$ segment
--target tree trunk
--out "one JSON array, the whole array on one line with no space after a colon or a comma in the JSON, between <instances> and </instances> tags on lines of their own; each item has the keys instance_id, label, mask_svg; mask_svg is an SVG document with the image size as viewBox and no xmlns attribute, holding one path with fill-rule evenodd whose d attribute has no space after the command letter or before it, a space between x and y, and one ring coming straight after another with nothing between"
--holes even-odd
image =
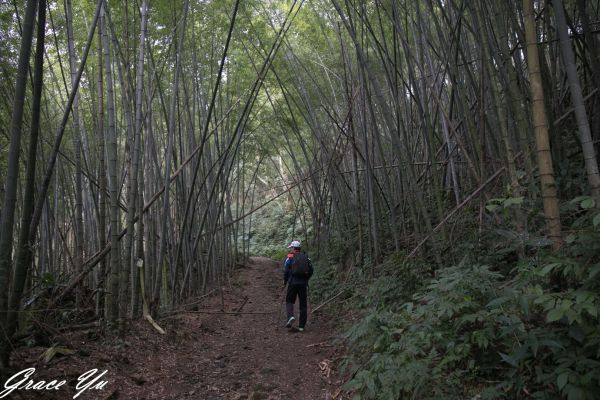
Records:
<instances>
[{"instance_id":1,"label":"tree trunk","mask_svg":"<svg viewBox=\"0 0 600 400\"><path fill-rule=\"evenodd\" d=\"M169 126L166 153L164 181L165 185L165 193L163 199L162 209L163 211L160 234L160 244L158 254L158 262L155 273L156 284L154 290L151 308L156 312L160 303L161 297L161 287L166 284L166 262L165 257L168 233L167 228L167 223L169 219L170 208L169 204L170 198L170 192L169 185L172 163L173 145L175 134L175 112L177 103L180 72L180 66L185 27L185 22L187 18L189 6L189 0L186 0L183 11L183 23L179 30L179 35L175 57L174 81L169 113Z\"/></svg>"},{"instance_id":2,"label":"tree trunk","mask_svg":"<svg viewBox=\"0 0 600 400\"><path fill-rule=\"evenodd\" d=\"M98 104L98 125L96 134L96 138L98 145L98 179L99 183L98 196L98 243L100 250L106 246L106 198L107 184L105 154L105 133L104 122L105 118L104 111L104 84L103 76L104 72L103 63L103 20L98 23L98 48L97 52L98 64L98 75L97 86ZM97 286L98 294L96 298L96 312L98 317L104 316L106 283L105 275L106 271L106 260L103 258L97 271Z\"/></svg>"},{"instance_id":3,"label":"tree trunk","mask_svg":"<svg viewBox=\"0 0 600 400\"><path fill-rule=\"evenodd\" d=\"M34 206L35 182L36 163L39 131L41 99L43 84L43 63L45 34L46 0L40 0L38 8L37 34L34 73L34 84L32 106L32 119L26 171L26 178L18 245L16 250L14 274L10 293L9 312L7 317L6 330L2 333L9 338L17 331L18 313L21 303L21 299L32 258L33 237L28 234Z\"/></svg>"},{"instance_id":4,"label":"tree trunk","mask_svg":"<svg viewBox=\"0 0 600 400\"><path fill-rule=\"evenodd\" d=\"M73 230L75 248L74 255L74 260L76 273L80 273L84 256L83 251L84 232L83 223L82 169L81 160L81 123L79 109L79 93L76 92L73 102L73 143L75 151L75 205L74 232ZM74 43L74 36L72 22L72 7L71 0L65 0L65 11L67 31L71 85L75 86L77 78L76 55ZM76 304L80 303L80 294L78 290L76 293Z\"/></svg>"},{"instance_id":5,"label":"tree trunk","mask_svg":"<svg viewBox=\"0 0 600 400\"><path fill-rule=\"evenodd\" d=\"M120 334L124 334L125 320L127 316L128 292L130 273L135 274L136 264L132 257L132 252L135 232L134 227L134 219L136 212L137 198L139 185L137 180L138 176L142 122L143 82L145 43L147 19L148 19L148 7L147 0L144 0L141 7L141 27L139 49L137 64L136 79L136 90L135 123L133 135L133 146L131 150L129 176L128 195L127 232L125 237L124 252L124 261L121 271L119 282L120 282L119 307L119 330Z\"/></svg>"},{"instance_id":6,"label":"tree trunk","mask_svg":"<svg viewBox=\"0 0 600 400\"><path fill-rule=\"evenodd\" d=\"M553 241L553 247L556 251L562 246L561 225L556 186L554 176L553 165L548 134L548 125L545 108L537 42L536 24L534 17L534 9L533 0L523 0L524 18L527 46L527 62L529 73L532 102L532 114L538 158L538 164L541 183L541 189L548 236Z\"/></svg>"},{"instance_id":7,"label":"tree trunk","mask_svg":"<svg viewBox=\"0 0 600 400\"><path fill-rule=\"evenodd\" d=\"M579 132L579 138L581 143L587 175L588 181L592 195L596 196L600 195L600 175L589 123L588 116L586 111L581 87L578 76L574 53L571 44L562 1L560 0L552 0L554 8L556 22L556 26L560 39L562 58L566 71L571 94L572 101Z\"/></svg>"},{"instance_id":8,"label":"tree trunk","mask_svg":"<svg viewBox=\"0 0 600 400\"><path fill-rule=\"evenodd\" d=\"M10 130L10 141L8 153L4 198L2 205L0 224L0 325L5 326L7 315L9 277L11 272L12 259L13 231L19 170L19 160L21 148L21 134L30 54L31 50L35 14L38 1L34 0L28 0L24 20L19 55ZM8 366L10 350L8 339L3 333L0 337L0 380L4 375L5 371Z\"/></svg>"},{"instance_id":9,"label":"tree trunk","mask_svg":"<svg viewBox=\"0 0 600 400\"><path fill-rule=\"evenodd\" d=\"M119 195L117 175L117 143L115 123L115 114L112 71L112 60L110 52L105 14L104 4L101 11L101 18L103 34L104 65L107 91L107 105L108 127L106 138L106 143L108 162L108 182L110 201L110 241L111 245L110 254L110 276L107 295L106 294L107 310L107 319L109 323L114 325L117 321L118 317L119 264L120 266L119 237Z\"/></svg>"}]
</instances>

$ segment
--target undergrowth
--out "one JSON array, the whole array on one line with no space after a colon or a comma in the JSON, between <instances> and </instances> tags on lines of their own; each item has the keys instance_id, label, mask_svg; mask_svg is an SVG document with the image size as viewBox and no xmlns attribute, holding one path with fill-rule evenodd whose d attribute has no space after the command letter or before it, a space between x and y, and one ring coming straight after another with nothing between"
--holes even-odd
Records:
<instances>
[{"instance_id":1,"label":"undergrowth","mask_svg":"<svg viewBox=\"0 0 600 400\"><path fill-rule=\"evenodd\" d=\"M503 232L487 232L486 241L472 246L478 249L467 254L455 265L437 269L432 276L430 266L421 260L407 263L402 255L390 256L378 269L378 276L367 285L352 288L355 299L348 308L359 309L362 317L351 325L346 332L349 354L345 362L350 378L345 387L357 399L492 399L547 398L592 399L600 397L600 215L598 198L577 198L564 206L566 242L561 252L552 252L545 241L529 237L524 241L509 241ZM333 282L336 273L326 269L317 281L329 294L342 284Z\"/></svg>"},{"instance_id":2,"label":"undergrowth","mask_svg":"<svg viewBox=\"0 0 600 400\"><path fill-rule=\"evenodd\" d=\"M305 221L307 225L306 229L302 226L299 216L292 210L288 210L285 200L277 200L272 202L255 213L250 221L250 232L239 239L247 242L249 246L250 255L261 256L267 256L279 261L283 259L287 253L287 247L292 240L298 240L305 242L305 238L309 236L312 232L310 220Z\"/></svg>"}]
</instances>

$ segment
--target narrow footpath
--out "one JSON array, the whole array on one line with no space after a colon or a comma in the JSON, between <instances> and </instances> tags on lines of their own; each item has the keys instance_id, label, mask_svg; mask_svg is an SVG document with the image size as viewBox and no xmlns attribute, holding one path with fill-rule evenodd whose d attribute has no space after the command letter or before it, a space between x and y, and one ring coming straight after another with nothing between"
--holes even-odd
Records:
<instances>
[{"instance_id":1,"label":"narrow footpath","mask_svg":"<svg viewBox=\"0 0 600 400\"><path fill-rule=\"evenodd\" d=\"M84 372L93 368L109 371L102 379L109 381L103 390L87 390L76 399L199 399L206 400L229 399L339 399L340 385L332 368L336 354L335 337L332 328L323 316L310 313L312 305L309 298L309 319L305 333L284 328L282 277L279 264L267 258L252 258L247 265L238 267L230 283L224 286L223 296L217 291L202 300L189 311L171 315L157 322L167 330L167 335L160 335L145 321L137 321L124 341L108 343L93 337L94 331L65 334L62 346L76 351L76 354L54 357L47 365L40 356L46 349L40 346L17 351L13 365L17 368L37 367L36 379L68 379L69 387L61 388L60 393L25 391L14 392L15 398L30 399L72 398L76 393L77 378Z\"/></svg>"}]
</instances>

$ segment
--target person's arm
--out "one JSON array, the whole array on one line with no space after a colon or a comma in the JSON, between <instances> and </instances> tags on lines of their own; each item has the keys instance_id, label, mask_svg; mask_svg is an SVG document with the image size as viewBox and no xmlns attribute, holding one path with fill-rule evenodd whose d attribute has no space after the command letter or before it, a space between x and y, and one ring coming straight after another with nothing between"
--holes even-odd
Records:
<instances>
[{"instance_id":1,"label":"person's arm","mask_svg":"<svg viewBox=\"0 0 600 400\"><path fill-rule=\"evenodd\" d=\"M290 272L290 268L289 266L290 262L290 258L286 258L286 259L284 262L284 286L286 285L289 279Z\"/></svg>"},{"instance_id":2,"label":"person's arm","mask_svg":"<svg viewBox=\"0 0 600 400\"><path fill-rule=\"evenodd\" d=\"M308 278L309 280L312 276L314 272L313 266L311 261L309 257L308 259L309 270L309 274Z\"/></svg>"}]
</instances>

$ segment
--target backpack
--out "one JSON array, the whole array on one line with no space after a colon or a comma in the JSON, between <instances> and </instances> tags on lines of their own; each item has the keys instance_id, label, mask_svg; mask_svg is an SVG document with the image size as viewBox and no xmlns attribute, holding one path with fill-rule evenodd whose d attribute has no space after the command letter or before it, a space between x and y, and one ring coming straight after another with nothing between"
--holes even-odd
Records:
<instances>
[{"instance_id":1,"label":"backpack","mask_svg":"<svg viewBox=\"0 0 600 400\"><path fill-rule=\"evenodd\" d=\"M302 278L308 278L310 274L310 261L308 257L307 257L305 253L297 253L293 255L291 267L291 273L293 277Z\"/></svg>"}]
</instances>

